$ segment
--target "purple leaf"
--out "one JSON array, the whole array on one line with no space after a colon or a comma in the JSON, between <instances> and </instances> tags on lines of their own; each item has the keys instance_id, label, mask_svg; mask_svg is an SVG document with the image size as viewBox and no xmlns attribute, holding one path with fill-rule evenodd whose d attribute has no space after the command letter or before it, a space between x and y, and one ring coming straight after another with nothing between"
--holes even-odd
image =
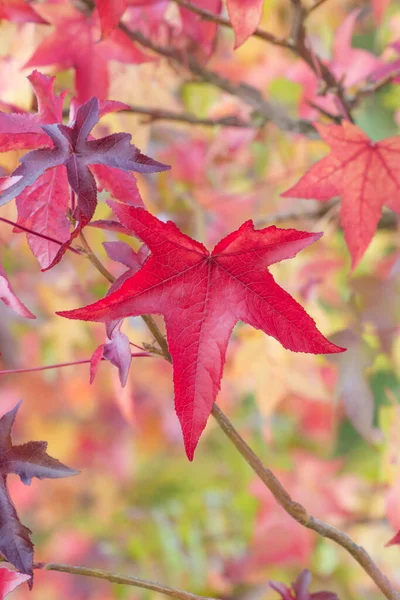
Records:
<instances>
[{"instance_id":1,"label":"purple leaf","mask_svg":"<svg viewBox=\"0 0 400 600\"><path fill-rule=\"evenodd\" d=\"M18 474L24 484L29 485L33 476L39 479L48 478L60 478L78 474L78 471L69 468L46 453L47 442L29 442L19 446L13 446L11 436L11 431L21 401L14 408L3 415L0 420L0 551L8 561L20 571L32 576L33 552L33 545L30 539L31 531L21 523L7 489L7 475L13 473ZM32 585L32 579L28 584Z\"/></svg>"}]
</instances>

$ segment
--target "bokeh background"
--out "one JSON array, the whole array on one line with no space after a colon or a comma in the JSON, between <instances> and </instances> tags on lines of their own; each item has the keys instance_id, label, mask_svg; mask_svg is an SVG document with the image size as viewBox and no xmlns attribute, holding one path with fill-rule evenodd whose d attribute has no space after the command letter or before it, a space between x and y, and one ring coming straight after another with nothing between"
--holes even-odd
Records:
<instances>
[{"instance_id":1,"label":"bokeh background","mask_svg":"<svg viewBox=\"0 0 400 600\"><path fill-rule=\"evenodd\" d=\"M219 404L263 460L279 475L295 499L301 501L312 514L340 527L366 548L396 584L400 587L400 552L398 546L383 547L400 527L400 400L398 318L398 239L394 215L388 214L359 267L350 274L350 258L340 230L337 203L321 213L319 203L279 197L328 148L320 141L279 131L273 124L259 124L248 106L210 84L194 80L184 69L163 58L138 65L111 61L109 97L130 104L190 113L198 117L217 118L232 114L253 120L253 128L207 127L155 120L125 112L104 117L94 133L98 136L117 131L131 132L134 143L149 155L172 165L171 172L137 178L146 207L160 216L171 218L187 233L210 246L250 217L259 226L271 224L324 232L323 239L291 261L272 267L276 280L308 309L325 335L350 347L348 353L332 360L285 351L272 338L239 323L231 338ZM36 560L90 566L152 579L200 594L237 600L277 599L267 582L274 578L289 584L305 566L313 572L313 589L335 590L342 600L381 598L361 569L344 551L291 521L255 477L211 418L192 464L185 458L180 428L173 407L172 368L159 357L133 359L127 386L121 389L116 368L103 361L91 386L87 364L44 371L0 375L0 411L4 412L23 399L14 432L14 441L48 440L50 454L82 472L77 478L35 481L27 488L15 477L9 477L11 492L23 523L32 528ZM38 318L27 322L0 305L0 360L3 371L89 359L97 346L106 340L103 325L68 321L53 314L102 298L109 287L87 259L70 254L55 268L43 274L23 235L0 223L0 259L17 293ZM351 94L366 86L373 68L397 58L390 44L400 37L400 3L393 0L378 22L370 2L328 0L308 21L310 40L321 56L332 62ZM330 99L318 95L318 85L301 62L285 50L253 38L234 52L232 31L220 28L207 58L209 68L236 82L248 82L295 117L325 119L309 102L335 108ZM35 99L26 77L33 70L24 66L53 28L52 24L0 21L0 100L3 109L36 110ZM155 597L153 593L79 577L37 571L31 594L24 585L13 593L15 600L126 600ZM400 121L400 86L392 81L360 101L354 112L356 121L374 140L397 134ZM188 36L174 2L166 2L160 22L172 24L181 49L205 62L205 45ZM262 27L281 37L288 34L290 2L266 0ZM86 234L97 254L116 276L122 268L108 259L101 242L122 239L138 249L135 239L93 228ZM42 72L56 75L56 91L69 90L65 106L76 92L74 70L50 64L39 67ZM126 11L124 21L148 33L155 6L135 6ZM127 319L123 330L136 345L152 341L140 319ZM4 175L16 168L21 151L0 154L0 166ZM13 201L0 209L3 218L17 219ZM108 206L100 201L95 218L110 218ZM48 6L73 2L34 2L38 14ZM342 28L353 16L359 8L350 36ZM353 54L357 49L366 51L358 61ZM151 30L155 39L164 26Z\"/></svg>"}]
</instances>

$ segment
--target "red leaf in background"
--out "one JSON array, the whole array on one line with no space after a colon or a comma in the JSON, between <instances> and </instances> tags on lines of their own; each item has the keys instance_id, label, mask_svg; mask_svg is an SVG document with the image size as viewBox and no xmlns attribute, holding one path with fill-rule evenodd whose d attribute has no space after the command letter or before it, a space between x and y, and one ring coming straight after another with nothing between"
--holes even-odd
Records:
<instances>
[{"instance_id":1,"label":"red leaf in background","mask_svg":"<svg viewBox=\"0 0 400 600\"><path fill-rule=\"evenodd\" d=\"M352 47L352 39L357 22L362 9L355 9L345 19L336 32L334 40L333 53L333 58L330 65L338 80L342 80L344 87L350 87L355 84L368 78L374 70L378 68L382 61L369 51Z\"/></svg>"},{"instance_id":2,"label":"red leaf in background","mask_svg":"<svg viewBox=\"0 0 400 600\"><path fill-rule=\"evenodd\" d=\"M374 362L375 354L362 338L354 332L348 329L335 333L332 337L337 344L344 344L347 349L347 361L342 360L339 356L330 358L337 366L339 375L338 392L342 398L346 414L356 430L368 441L372 442L377 439L378 431L373 426L375 407L374 397L365 371Z\"/></svg>"},{"instance_id":3,"label":"red leaf in background","mask_svg":"<svg viewBox=\"0 0 400 600\"><path fill-rule=\"evenodd\" d=\"M11 431L20 403L16 407L2 416L0 420L0 551L7 560L23 573L32 576L33 552L33 545L30 539L30 530L20 522L7 488L7 475L11 474L17 474L25 485L30 485L32 478L42 479L47 478L62 478L78 474L78 471L69 468L46 453L47 442L30 442L17 446L13 446L11 438ZM32 578L28 583L32 588Z\"/></svg>"},{"instance_id":4,"label":"red leaf in background","mask_svg":"<svg viewBox=\"0 0 400 600\"><path fill-rule=\"evenodd\" d=\"M18 23L32 22L41 23L46 23L46 21L36 12L34 7L28 4L26 0L0 0L0 19L4 19Z\"/></svg>"},{"instance_id":5,"label":"red leaf in background","mask_svg":"<svg viewBox=\"0 0 400 600\"><path fill-rule=\"evenodd\" d=\"M335 196L341 196L341 220L344 230L345 238L351 254L353 268L358 264L375 233L383 205L387 205L393 210L400 211L400 136L392 137L379 142L374 142L357 126L345 121L340 125L327 125L315 124L324 141L331 147L331 153L311 167L297 184L282 194L284 197L313 198L324 202Z\"/></svg>"},{"instance_id":6,"label":"red leaf in background","mask_svg":"<svg viewBox=\"0 0 400 600\"><path fill-rule=\"evenodd\" d=\"M234 325L240 320L276 338L285 347L294 351L316 353L329 353L343 351L323 337L317 329L313 320L291 296L276 284L272 276L266 269L269 265L294 256L302 249L319 239L320 235L270 227L262 230L255 230L250 220L217 244L211 253L201 244L182 234L172 222L164 223L142 209L109 202L120 221L146 243L152 254L137 273L106 298L84 308L57 313L68 318L103 322L114 319L151 313L164 315L169 345L174 367L175 406L182 427L187 455L191 459L220 387L227 345Z\"/></svg>"},{"instance_id":7,"label":"red leaf in background","mask_svg":"<svg viewBox=\"0 0 400 600\"><path fill-rule=\"evenodd\" d=\"M107 36L115 29L127 7L127 0L95 0L96 5L98 10L101 22L103 36Z\"/></svg>"},{"instance_id":8,"label":"red leaf in background","mask_svg":"<svg viewBox=\"0 0 400 600\"><path fill-rule=\"evenodd\" d=\"M182 22L183 34L198 44L204 52L207 57L212 52L217 30L217 24L203 19L192 11L182 7L180 7L180 11ZM191 0L191 3L216 15L220 14L222 7L222 0Z\"/></svg>"},{"instance_id":9,"label":"red leaf in background","mask_svg":"<svg viewBox=\"0 0 400 600\"><path fill-rule=\"evenodd\" d=\"M326 62L335 75L343 84L345 88L351 87L374 76L382 64L381 60L369 51L352 47L352 40L357 22L360 15L360 9L356 9L349 14L338 28L335 33L332 55L332 59ZM303 88L299 108L299 113L302 118L314 119L320 114L315 105L333 114L341 114L341 110L334 96L330 93L320 95L320 85L317 75L304 61L298 60L286 73L287 77L301 84Z\"/></svg>"},{"instance_id":10,"label":"red leaf in background","mask_svg":"<svg viewBox=\"0 0 400 600\"><path fill-rule=\"evenodd\" d=\"M290 588L279 582L273 581L269 582L270 586L281 595L282 600L338 600L337 594L325 591L314 593L310 593L308 590L312 578L311 573L307 570L303 570Z\"/></svg>"},{"instance_id":11,"label":"red leaf in background","mask_svg":"<svg viewBox=\"0 0 400 600\"><path fill-rule=\"evenodd\" d=\"M53 147L34 150L21 157L19 166L11 175L12 184L0 193L0 205L21 194L29 187L29 196L31 195L34 184L40 181L40 186L44 185L44 176L49 169L59 168L65 164L69 184L77 196L77 205L73 214L76 225L68 240L57 250L50 264L46 265L45 269L51 268L60 261L71 242L89 222L93 216L97 205L97 186L89 165L95 164L104 166L106 170L100 171L100 176L114 192L124 194L119 183L110 183L115 175L115 170L136 171L144 173L166 170L168 167L144 155L130 143L131 135L126 133L117 133L98 139L89 138L89 134L99 119L99 103L95 97L76 110L76 118L71 126L60 124L43 125L42 128L53 143ZM131 176L128 180L128 190L131 194L130 202L139 202L137 191ZM58 216L66 203L66 197L62 192L60 180L57 208ZM49 198L54 202L51 187L49 196L44 194L45 214L49 215ZM107 172L108 167L112 168L112 172Z\"/></svg>"},{"instance_id":12,"label":"red leaf in background","mask_svg":"<svg viewBox=\"0 0 400 600\"><path fill-rule=\"evenodd\" d=\"M393 538L390 539L385 545L385 547L389 547L393 545L400 545L400 531L398 531Z\"/></svg>"},{"instance_id":13,"label":"red leaf in background","mask_svg":"<svg viewBox=\"0 0 400 600\"><path fill-rule=\"evenodd\" d=\"M74 8L70 2L62 0L37 5L37 12L47 21L55 26L55 31L42 41L25 66L26 67L52 65L57 65L59 71L71 68L75 69L75 78L76 94L81 104L93 96L103 99L107 97L109 84L108 61L113 60L130 64L152 61L152 58L143 54L121 30L114 30L107 39L100 41L101 34L98 15L96 10L91 16L86 16L80 11Z\"/></svg>"},{"instance_id":14,"label":"red leaf in background","mask_svg":"<svg viewBox=\"0 0 400 600\"><path fill-rule=\"evenodd\" d=\"M17 199L18 219L18 224L27 227L63 242L68 241L70 225L66 215L69 202L69 191L64 167L58 167L53 171L49 171L44 174L30 187L20 194ZM42 129L42 125L61 122L63 105L66 91L58 96L54 94L54 85L55 79L34 71L28 78L34 90L38 105L38 113L34 115L27 113L10 114L0 113L0 150L4 151L12 149L26 149L49 145L50 139ZM31 234L27 234L27 239L33 253L38 260L42 268L47 268L50 264L59 250L60 246L52 242ZM16 227L14 232L22 232Z\"/></svg>"},{"instance_id":15,"label":"red leaf in background","mask_svg":"<svg viewBox=\"0 0 400 600\"><path fill-rule=\"evenodd\" d=\"M242 45L255 31L259 24L262 16L264 0L227 0L228 13L235 33L235 49Z\"/></svg>"},{"instance_id":16,"label":"red leaf in background","mask_svg":"<svg viewBox=\"0 0 400 600\"><path fill-rule=\"evenodd\" d=\"M249 554L245 559L247 573L259 572L260 568L272 565L309 564L317 541L314 533L300 525L279 506L269 491L259 480L255 479L251 484L250 491L259 501ZM337 522L339 518L350 519L353 515L351 509L352 497L357 489L358 482L354 476L340 475L339 471L343 466L343 460L324 460L304 451L296 450L293 454L290 471L275 469L274 472L291 496L306 507L309 512L318 518L333 519ZM270 539L274 539L274 544L265 543Z\"/></svg>"},{"instance_id":17,"label":"red leaf in background","mask_svg":"<svg viewBox=\"0 0 400 600\"><path fill-rule=\"evenodd\" d=\"M372 4L374 17L376 22L379 24L382 20L385 12L391 1L392 0L372 0Z\"/></svg>"},{"instance_id":18,"label":"red leaf in background","mask_svg":"<svg viewBox=\"0 0 400 600\"><path fill-rule=\"evenodd\" d=\"M12 571L8 568L2 567L0 570L0 600L3 600L6 596L20 585L30 579L30 575L24 574L18 572Z\"/></svg>"},{"instance_id":19,"label":"red leaf in background","mask_svg":"<svg viewBox=\"0 0 400 600\"><path fill-rule=\"evenodd\" d=\"M28 309L17 297L14 292L4 270L0 264L0 299L4 304L10 308L16 313L23 317L31 319L35 319L36 317Z\"/></svg>"},{"instance_id":20,"label":"red leaf in background","mask_svg":"<svg viewBox=\"0 0 400 600\"><path fill-rule=\"evenodd\" d=\"M34 114L22 112L16 113L8 113L0 112L0 151L3 152L11 150L36 148L42 145L49 145L49 139L42 129L42 125L51 123L62 122L62 107L66 92L63 93L58 96L54 95L54 86L55 78L46 76L35 70L28 78L34 90L38 104L38 113Z\"/></svg>"}]
</instances>

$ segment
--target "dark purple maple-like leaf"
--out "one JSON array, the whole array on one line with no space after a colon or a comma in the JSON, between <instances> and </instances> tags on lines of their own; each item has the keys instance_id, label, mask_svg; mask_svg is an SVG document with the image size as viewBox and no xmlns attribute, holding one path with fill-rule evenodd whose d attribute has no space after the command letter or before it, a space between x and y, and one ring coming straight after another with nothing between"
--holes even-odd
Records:
<instances>
[{"instance_id":1,"label":"dark purple maple-like leaf","mask_svg":"<svg viewBox=\"0 0 400 600\"><path fill-rule=\"evenodd\" d=\"M252 221L248 221L217 244L211 254L204 246L184 234L171 222L164 223L143 209L113 202L109 202L120 221L149 247L151 254L140 270L104 299L83 308L57 313L68 318L102 322L150 313L164 315L169 347L174 367L175 406L182 427L187 455L191 461L197 444L205 425L220 387L227 346L234 325L240 320L274 337L286 348L299 352L322 353L335 353L344 350L330 342L319 332L313 320L296 301L275 282L267 267L282 260L294 257L299 251L320 238L322 234L308 233L271 227L255 231Z\"/></svg>"},{"instance_id":2,"label":"dark purple maple-like leaf","mask_svg":"<svg viewBox=\"0 0 400 600\"><path fill-rule=\"evenodd\" d=\"M12 445L11 432L21 401L11 410L2 416L0 420L0 553L21 572L32 576L33 552L33 545L30 538L31 531L21 523L7 488L7 475L12 474L17 474L25 485L29 485L33 477L40 479L49 478L62 478L78 474L78 471L71 469L46 453L47 442L30 442L16 446ZM32 580L28 583L32 586Z\"/></svg>"},{"instance_id":3,"label":"dark purple maple-like leaf","mask_svg":"<svg viewBox=\"0 0 400 600\"><path fill-rule=\"evenodd\" d=\"M20 164L10 176L17 178L10 185L0 193L0 206L23 193L29 186L33 186L48 170L65 165L69 184L77 196L77 204L73 215L76 225L68 240L62 244L52 261L46 268L50 268L60 261L71 242L90 221L94 214L97 203L97 185L89 165L100 165L107 168L117 169L127 172L134 171L144 173L150 173L165 170L169 167L142 154L131 142L131 135L126 133L116 133L97 139L88 139L91 131L99 119L99 104L97 98L92 98L77 110L73 125L53 124L42 125L42 129L53 143L52 147L37 149L27 153L20 160ZM115 180L115 172L108 173L103 170L101 176L108 181L108 185L113 189L117 187ZM134 203L135 198L131 197L129 202ZM110 183L114 179L114 184ZM131 190L133 185L131 180Z\"/></svg>"},{"instance_id":4,"label":"dark purple maple-like leaf","mask_svg":"<svg viewBox=\"0 0 400 600\"><path fill-rule=\"evenodd\" d=\"M308 589L311 582L311 573L307 570L303 570L291 587L288 587L281 582L271 581L269 583L272 589L273 589L280 594L282 600L339 600L335 593L324 591L314 593L310 593Z\"/></svg>"}]
</instances>

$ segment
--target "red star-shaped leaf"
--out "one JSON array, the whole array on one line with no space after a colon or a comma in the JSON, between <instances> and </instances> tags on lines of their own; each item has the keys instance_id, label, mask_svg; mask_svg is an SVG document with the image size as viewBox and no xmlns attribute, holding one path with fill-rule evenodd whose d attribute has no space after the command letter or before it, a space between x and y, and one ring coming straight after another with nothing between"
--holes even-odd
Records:
<instances>
[{"instance_id":1,"label":"red star-shaped leaf","mask_svg":"<svg viewBox=\"0 0 400 600\"><path fill-rule=\"evenodd\" d=\"M282 195L288 197L311 198L326 201L335 196L341 196L341 219L347 244L351 254L353 268L358 264L367 248L376 230L384 204L395 210L400 212L400 136L393 137L377 142L372 141L359 127L344 120L343 125L315 125L324 140L331 148L331 153L311 167L297 184Z\"/></svg>"},{"instance_id":2,"label":"red star-shaped leaf","mask_svg":"<svg viewBox=\"0 0 400 600\"><path fill-rule=\"evenodd\" d=\"M153 59L143 54L121 30L114 30L107 39L101 40L100 21L96 10L89 16L74 8L70 2L62 0L54 3L36 4L36 11L44 20L54 25L55 31L42 41L25 66L30 67L49 65L56 65L62 70L71 68L75 69L75 79L76 94L81 104L93 96L103 99L107 97L109 84L108 61L114 60L124 63L142 63Z\"/></svg>"},{"instance_id":3,"label":"red star-shaped leaf","mask_svg":"<svg viewBox=\"0 0 400 600\"><path fill-rule=\"evenodd\" d=\"M30 485L32 478L42 479L47 478L62 478L78 474L78 471L73 470L63 464L46 453L47 442L30 442L17 446L13 446L11 438L11 431L20 403L16 407L2 416L0 420L0 553L21 572L32 576L33 552L33 545L30 539L30 530L21 523L7 488L7 475L12 474L17 474L25 485Z\"/></svg>"},{"instance_id":4,"label":"red star-shaped leaf","mask_svg":"<svg viewBox=\"0 0 400 600\"><path fill-rule=\"evenodd\" d=\"M220 387L227 346L234 325L240 320L276 338L284 347L298 352L325 353L340 352L342 349L329 342L317 329L314 321L290 295L277 285L267 269L269 265L294 256L302 249L318 239L321 235L271 227L261 230L255 230L250 220L217 244L211 253L201 244L182 234L172 222L163 223L143 209L110 202L120 221L149 247L151 254L140 270L106 298L84 308L57 313L68 318L102 322L149 313L164 315L170 351L174 367L175 406L182 427L187 455L192 460L194 451L207 420Z\"/></svg>"}]
</instances>

